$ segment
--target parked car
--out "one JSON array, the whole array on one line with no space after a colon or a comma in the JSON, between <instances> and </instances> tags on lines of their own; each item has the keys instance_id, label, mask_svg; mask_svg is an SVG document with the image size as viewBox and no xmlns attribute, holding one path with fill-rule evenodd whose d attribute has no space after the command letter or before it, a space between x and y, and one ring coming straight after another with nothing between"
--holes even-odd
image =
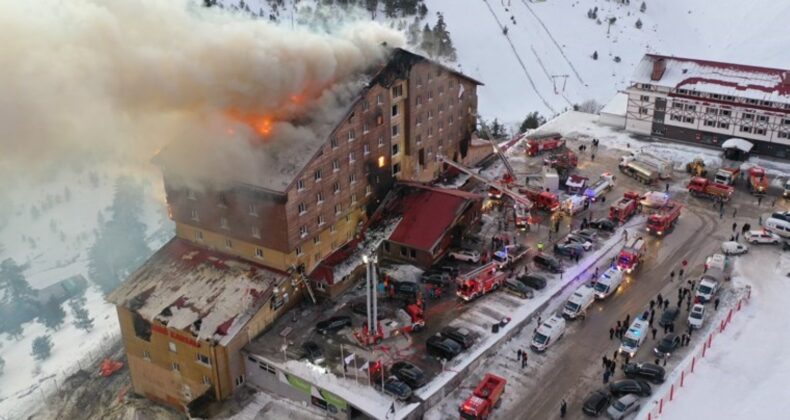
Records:
<instances>
[{"instance_id":1,"label":"parked car","mask_svg":"<svg viewBox=\"0 0 790 420\"><path fill-rule=\"evenodd\" d=\"M680 311L677 307L669 307L663 311L660 318L659 322L659 326L664 326L669 325L674 323L678 316Z\"/></svg>"},{"instance_id":2,"label":"parked car","mask_svg":"<svg viewBox=\"0 0 790 420\"><path fill-rule=\"evenodd\" d=\"M449 264L441 264L433 267L428 271L433 272L443 272L448 273L452 278L458 275L460 270L457 266L447 263Z\"/></svg>"},{"instance_id":3,"label":"parked car","mask_svg":"<svg viewBox=\"0 0 790 420\"><path fill-rule=\"evenodd\" d=\"M723 243L722 242L721 251L726 255L737 255L744 254L748 252L748 246L734 241L728 241Z\"/></svg>"},{"instance_id":4,"label":"parked car","mask_svg":"<svg viewBox=\"0 0 790 420\"><path fill-rule=\"evenodd\" d=\"M404 382L400 380L394 376L392 376L386 380L383 388L385 393L399 400L404 401L409 399L412 395L412 391L411 387Z\"/></svg>"},{"instance_id":5,"label":"parked car","mask_svg":"<svg viewBox=\"0 0 790 420\"><path fill-rule=\"evenodd\" d=\"M423 371L413 364L407 361L397 361L390 367L390 373L405 383L414 390L423 386L427 383L427 378Z\"/></svg>"},{"instance_id":6,"label":"parked car","mask_svg":"<svg viewBox=\"0 0 790 420\"><path fill-rule=\"evenodd\" d=\"M534 293L532 289L517 279L515 278L509 278L505 280L504 284L505 292L518 296L523 299L530 299L534 297Z\"/></svg>"},{"instance_id":7,"label":"parked car","mask_svg":"<svg viewBox=\"0 0 790 420\"><path fill-rule=\"evenodd\" d=\"M765 230L752 230L747 232L744 236L747 241L751 244L778 244L782 239L776 234L772 232Z\"/></svg>"},{"instance_id":8,"label":"parked car","mask_svg":"<svg viewBox=\"0 0 790 420\"><path fill-rule=\"evenodd\" d=\"M320 364L324 363L325 359L321 347L316 343L312 341L308 341L304 343L303 342L302 347L304 358L315 364Z\"/></svg>"},{"instance_id":9,"label":"parked car","mask_svg":"<svg viewBox=\"0 0 790 420\"><path fill-rule=\"evenodd\" d=\"M516 278L518 281L531 288L539 290L543 289L546 286L547 282L544 278L536 275L526 274L527 275L522 275Z\"/></svg>"},{"instance_id":10,"label":"parked car","mask_svg":"<svg viewBox=\"0 0 790 420\"><path fill-rule=\"evenodd\" d=\"M612 419L619 420L624 418L629 414L637 412L640 408L639 397L633 394L628 394L614 401L607 411L607 415Z\"/></svg>"},{"instance_id":11,"label":"parked car","mask_svg":"<svg viewBox=\"0 0 790 420\"><path fill-rule=\"evenodd\" d=\"M665 370L663 367L650 363L628 363L623 368L625 376L630 379L641 379L649 381L656 384L664 382Z\"/></svg>"},{"instance_id":12,"label":"parked car","mask_svg":"<svg viewBox=\"0 0 790 420\"><path fill-rule=\"evenodd\" d=\"M612 399L606 389L599 389L588 394L583 403L582 410L584 413L592 416L599 416L607 407Z\"/></svg>"},{"instance_id":13,"label":"parked car","mask_svg":"<svg viewBox=\"0 0 790 420\"><path fill-rule=\"evenodd\" d=\"M563 271L561 265L557 259L549 255L539 253L533 257L533 261L538 267L553 273L558 273Z\"/></svg>"},{"instance_id":14,"label":"parked car","mask_svg":"<svg viewBox=\"0 0 790 420\"><path fill-rule=\"evenodd\" d=\"M671 357L672 353L679 347L680 343L680 337L673 333L669 333L662 338L653 350L654 354L659 357L664 358Z\"/></svg>"},{"instance_id":15,"label":"parked car","mask_svg":"<svg viewBox=\"0 0 790 420\"><path fill-rule=\"evenodd\" d=\"M406 281L394 281L393 284L395 294L405 296L412 298L416 298L420 291L420 287L417 283Z\"/></svg>"},{"instance_id":16,"label":"parked car","mask_svg":"<svg viewBox=\"0 0 790 420\"><path fill-rule=\"evenodd\" d=\"M705 315L705 307L701 304L696 304L692 306L692 307L688 317L688 323L692 328L697 329L701 327L704 321Z\"/></svg>"},{"instance_id":17,"label":"parked car","mask_svg":"<svg viewBox=\"0 0 790 420\"><path fill-rule=\"evenodd\" d=\"M431 284L442 287L446 287L450 285L452 280L450 274L443 272L425 272L420 278L420 282Z\"/></svg>"},{"instance_id":18,"label":"parked car","mask_svg":"<svg viewBox=\"0 0 790 420\"><path fill-rule=\"evenodd\" d=\"M474 336L471 331L466 328L460 327L455 327L449 326L442 329L441 334L446 337L451 339L461 345L463 349L467 349L471 347L474 343Z\"/></svg>"},{"instance_id":19,"label":"parked car","mask_svg":"<svg viewBox=\"0 0 790 420\"><path fill-rule=\"evenodd\" d=\"M430 355L441 359L450 360L462 352L463 350L460 344L453 340L440 334L435 334L429 338L426 342L427 353Z\"/></svg>"},{"instance_id":20,"label":"parked car","mask_svg":"<svg viewBox=\"0 0 790 420\"><path fill-rule=\"evenodd\" d=\"M594 229L609 232L613 232L617 228L617 224L611 220L606 218L602 218L593 221L589 223L589 226Z\"/></svg>"},{"instance_id":21,"label":"parked car","mask_svg":"<svg viewBox=\"0 0 790 420\"><path fill-rule=\"evenodd\" d=\"M573 243L558 243L554 245L554 253L557 255L573 258L583 255L584 251L583 246L579 244Z\"/></svg>"},{"instance_id":22,"label":"parked car","mask_svg":"<svg viewBox=\"0 0 790 420\"><path fill-rule=\"evenodd\" d=\"M597 242L599 238L598 233L593 229L588 228L586 229L573 230L572 234L583 238L590 242Z\"/></svg>"},{"instance_id":23,"label":"parked car","mask_svg":"<svg viewBox=\"0 0 790 420\"><path fill-rule=\"evenodd\" d=\"M567 244L576 244L581 246L585 251L589 251L592 247L592 242L582 236L575 234L571 233L566 236L563 242Z\"/></svg>"},{"instance_id":24,"label":"parked car","mask_svg":"<svg viewBox=\"0 0 790 420\"><path fill-rule=\"evenodd\" d=\"M621 379L609 384L609 390L612 395L618 398L627 394L635 394L639 396L649 396L651 393L651 387L646 381L638 379Z\"/></svg>"},{"instance_id":25,"label":"parked car","mask_svg":"<svg viewBox=\"0 0 790 420\"><path fill-rule=\"evenodd\" d=\"M344 328L352 326L352 321L350 316L335 316L319 322L316 325L316 331L320 334L324 335L336 332Z\"/></svg>"},{"instance_id":26,"label":"parked car","mask_svg":"<svg viewBox=\"0 0 790 420\"><path fill-rule=\"evenodd\" d=\"M480 260L480 254L478 251L472 250L458 249L460 250L454 250L449 253L450 257L451 257L457 260L462 261L474 263L478 263Z\"/></svg>"}]
</instances>

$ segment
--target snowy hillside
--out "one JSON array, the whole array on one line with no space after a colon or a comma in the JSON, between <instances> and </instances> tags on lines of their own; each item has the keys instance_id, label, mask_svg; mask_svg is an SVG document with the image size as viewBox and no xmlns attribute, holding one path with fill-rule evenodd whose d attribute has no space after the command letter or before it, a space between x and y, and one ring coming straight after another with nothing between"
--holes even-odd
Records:
<instances>
[{"instance_id":1,"label":"snowy hillside","mask_svg":"<svg viewBox=\"0 0 790 420\"><path fill-rule=\"evenodd\" d=\"M641 0L632 0L629 5L607 0L578 1L556 0L537 1L517 0L427 0L431 16L436 10L443 13L458 54L458 63L464 71L487 84L480 89L479 113L488 118L498 117L501 121L518 122L534 109L547 116L590 98L604 104L620 89L626 87L634 67L646 52L766 66L788 67L788 54L784 53L790 43L790 33L784 29L790 16L790 3L772 0L720 0L715 2L700 0L647 0L645 13L640 12ZM587 17L588 10L598 6L597 16L601 23ZM552 75L569 75L563 91L563 78L552 79ZM610 29L606 22L611 16L617 19ZM503 35L500 25L508 27L507 38ZM636 19L641 19L642 29L635 28ZM595 50L598 54L597 61L590 58ZM621 57L621 63L615 63L614 56Z\"/></svg>"}]
</instances>

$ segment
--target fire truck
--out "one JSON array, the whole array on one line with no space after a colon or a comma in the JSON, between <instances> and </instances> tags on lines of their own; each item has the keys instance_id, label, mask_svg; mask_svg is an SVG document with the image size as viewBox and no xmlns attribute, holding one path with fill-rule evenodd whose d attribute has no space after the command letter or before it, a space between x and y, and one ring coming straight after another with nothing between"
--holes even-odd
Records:
<instances>
[{"instance_id":1,"label":"fire truck","mask_svg":"<svg viewBox=\"0 0 790 420\"><path fill-rule=\"evenodd\" d=\"M620 223L624 223L638 212L640 196L638 192L624 192L624 196L614 203L609 210L609 219Z\"/></svg>"},{"instance_id":2,"label":"fire truck","mask_svg":"<svg viewBox=\"0 0 790 420\"><path fill-rule=\"evenodd\" d=\"M553 153L543 159L544 165L560 170L569 170L577 167L578 163L578 158L576 154L570 149L565 150L560 152Z\"/></svg>"},{"instance_id":3,"label":"fire truck","mask_svg":"<svg viewBox=\"0 0 790 420\"><path fill-rule=\"evenodd\" d=\"M656 171L660 179L666 179L671 178L673 170L672 162L644 152L632 152L621 157L619 163L622 166L627 166L631 161L642 163L648 165Z\"/></svg>"},{"instance_id":4,"label":"fire truck","mask_svg":"<svg viewBox=\"0 0 790 420\"><path fill-rule=\"evenodd\" d=\"M760 167L753 167L748 170L749 182L749 188L751 193L755 195L763 195L767 192L769 185L769 181L765 174L765 170Z\"/></svg>"},{"instance_id":5,"label":"fire truck","mask_svg":"<svg viewBox=\"0 0 790 420\"><path fill-rule=\"evenodd\" d=\"M560 208L560 202L556 194L548 191L543 191L541 188L529 186L520 186L516 188L518 192L524 195L533 202L538 209L545 210L549 212L553 212Z\"/></svg>"},{"instance_id":6,"label":"fire truck","mask_svg":"<svg viewBox=\"0 0 790 420\"><path fill-rule=\"evenodd\" d=\"M687 187L690 194L697 197L704 197L716 199L720 199L725 202L729 200L733 192L733 187L729 185L720 183L712 182L706 178L698 177L692 178Z\"/></svg>"},{"instance_id":7,"label":"fire truck","mask_svg":"<svg viewBox=\"0 0 790 420\"><path fill-rule=\"evenodd\" d=\"M715 183L719 184L733 186L740 173L740 168L720 168L715 175L714 180Z\"/></svg>"},{"instance_id":8,"label":"fire truck","mask_svg":"<svg viewBox=\"0 0 790 420\"><path fill-rule=\"evenodd\" d=\"M362 328L354 334L358 341L364 345L370 345L377 344L386 339L412 332L417 332L421 330L425 327L424 313L420 305L416 304L411 304L403 308L397 310L394 319L385 319L377 322L375 334L369 330L366 322Z\"/></svg>"},{"instance_id":9,"label":"fire truck","mask_svg":"<svg viewBox=\"0 0 790 420\"><path fill-rule=\"evenodd\" d=\"M659 170L649 163L633 160L622 160L619 164L619 168L621 172L645 184L651 184L657 181L660 177Z\"/></svg>"},{"instance_id":10,"label":"fire truck","mask_svg":"<svg viewBox=\"0 0 790 420\"><path fill-rule=\"evenodd\" d=\"M549 133L529 136L527 140L526 149L528 156L535 156L546 151L556 150L565 147L565 142L560 133L553 132Z\"/></svg>"},{"instance_id":11,"label":"fire truck","mask_svg":"<svg viewBox=\"0 0 790 420\"><path fill-rule=\"evenodd\" d=\"M461 420L483 420L488 418L493 409L501 406L501 396L504 392L507 381L503 378L492 374L487 373L468 399L459 408Z\"/></svg>"},{"instance_id":12,"label":"fire truck","mask_svg":"<svg viewBox=\"0 0 790 420\"><path fill-rule=\"evenodd\" d=\"M661 208L656 212L648 217L647 226L646 228L647 232L659 236L661 236L669 232L673 229L679 218L682 206L679 202L670 201L667 205Z\"/></svg>"},{"instance_id":13,"label":"fire truck","mask_svg":"<svg viewBox=\"0 0 790 420\"><path fill-rule=\"evenodd\" d=\"M566 189L569 194L582 194L587 186L588 178L577 175L570 175L566 181Z\"/></svg>"},{"instance_id":14,"label":"fire truck","mask_svg":"<svg viewBox=\"0 0 790 420\"><path fill-rule=\"evenodd\" d=\"M622 249L617 259L617 268L622 271L629 273L633 272L639 265L643 258L645 250L645 241L641 236L636 238L632 238Z\"/></svg>"},{"instance_id":15,"label":"fire truck","mask_svg":"<svg viewBox=\"0 0 790 420\"><path fill-rule=\"evenodd\" d=\"M586 196L593 202L597 201L601 197L607 192L612 190L614 186L614 182L615 178L611 173L605 171L594 184L585 189L584 194Z\"/></svg>"},{"instance_id":16,"label":"fire truck","mask_svg":"<svg viewBox=\"0 0 790 420\"><path fill-rule=\"evenodd\" d=\"M499 288L503 283L507 274L497 270L498 263L493 261L467 273L457 276L457 289L456 293L458 297L467 302L491 292Z\"/></svg>"}]
</instances>

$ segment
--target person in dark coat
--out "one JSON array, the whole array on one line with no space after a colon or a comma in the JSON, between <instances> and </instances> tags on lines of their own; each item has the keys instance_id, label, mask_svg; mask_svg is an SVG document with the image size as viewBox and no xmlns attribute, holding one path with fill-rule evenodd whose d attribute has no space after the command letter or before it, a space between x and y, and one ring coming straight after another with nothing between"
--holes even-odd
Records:
<instances>
[{"instance_id":1,"label":"person in dark coat","mask_svg":"<svg viewBox=\"0 0 790 420\"><path fill-rule=\"evenodd\" d=\"M630 319L630 314L627 314L624 325L627 327L627 326L631 324L630 323L631 317Z\"/></svg>"},{"instance_id":2,"label":"person in dark coat","mask_svg":"<svg viewBox=\"0 0 790 420\"><path fill-rule=\"evenodd\" d=\"M606 368L608 365L608 358L607 360L606 356L602 356L602 367Z\"/></svg>"},{"instance_id":3,"label":"person in dark coat","mask_svg":"<svg viewBox=\"0 0 790 420\"><path fill-rule=\"evenodd\" d=\"M657 331L656 327L651 329L652 336L654 340L656 339Z\"/></svg>"},{"instance_id":4,"label":"person in dark coat","mask_svg":"<svg viewBox=\"0 0 790 420\"><path fill-rule=\"evenodd\" d=\"M665 299L664 302L664 308L665 310L668 309L669 304L669 300L667 299Z\"/></svg>"},{"instance_id":5,"label":"person in dark coat","mask_svg":"<svg viewBox=\"0 0 790 420\"><path fill-rule=\"evenodd\" d=\"M609 332L610 338L610 340L612 340L614 336L615 331L614 330L613 328L610 328Z\"/></svg>"},{"instance_id":6,"label":"person in dark coat","mask_svg":"<svg viewBox=\"0 0 790 420\"><path fill-rule=\"evenodd\" d=\"M732 228L733 233L735 233L735 232L737 228L737 224L738 223L734 222L733 221Z\"/></svg>"},{"instance_id":7,"label":"person in dark coat","mask_svg":"<svg viewBox=\"0 0 790 420\"><path fill-rule=\"evenodd\" d=\"M565 415L567 410L567 404L565 400L563 399L562 399L560 407L560 417L563 418L564 418Z\"/></svg>"},{"instance_id":8,"label":"person in dark coat","mask_svg":"<svg viewBox=\"0 0 790 420\"><path fill-rule=\"evenodd\" d=\"M714 310L717 310L720 303L720 299L718 298L716 298L714 302Z\"/></svg>"},{"instance_id":9,"label":"person in dark coat","mask_svg":"<svg viewBox=\"0 0 790 420\"><path fill-rule=\"evenodd\" d=\"M674 278L675 274L674 269L672 272L671 270L670 277L670 281L674 281Z\"/></svg>"},{"instance_id":10,"label":"person in dark coat","mask_svg":"<svg viewBox=\"0 0 790 420\"><path fill-rule=\"evenodd\" d=\"M603 374L603 383L606 384L607 384L609 379L610 373L610 371L609 370L605 370Z\"/></svg>"},{"instance_id":11,"label":"person in dark coat","mask_svg":"<svg viewBox=\"0 0 790 420\"><path fill-rule=\"evenodd\" d=\"M519 349L517 351L517 355L519 362L522 358L522 351L523 350Z\"/></svg>"}]
</instances>

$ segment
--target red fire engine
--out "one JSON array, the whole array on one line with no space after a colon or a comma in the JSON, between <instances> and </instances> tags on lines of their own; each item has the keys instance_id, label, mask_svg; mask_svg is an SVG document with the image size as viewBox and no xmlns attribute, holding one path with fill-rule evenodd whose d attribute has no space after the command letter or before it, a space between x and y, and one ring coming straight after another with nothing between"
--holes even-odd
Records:
<instances>
[{"instance_id":1,"label":"red fire engine","mask_svg":"<svg viewBox=\"0 0 790 420\"><path fill-rule=\"evenodd\" d=\"M362 330L355 332L355 337L364 345L370 345L377 344L386 339L407 333L420 331L425 325L425 321L423 311L420 305L416 304L410 304L404 309L397 309L395 319L387 319L377 322L375 335L368 330L367 323L363 324Z\"/></svg>"},{"instance_id":2,"label":"red fire engine","mask_svg":"<svg viewBox=\"0 0 790 420\"><path fill-rule=\"evenodd\" d=\"M765 174L765 170L760 167L753 167L748 170L749 182L749 189L752 194L757 195L763 195L767 192L769 185L769 181Z\"/></svg>"},{"instance_id":3,"label":"red fire engine","mask_svg":"<svg viewBox=\"0 0 790 420\"><path fill-rule=\"evenodd\" d=\"M646 228L647 232L660 236L667 233L673 229L681 213L682 206L679 202L670 201L656 212L649 216Z\"/></svg>"},{"instance_id":4,"label":"red fire engine","mask_svg":"<svg viewBox=\"0 0 790 420\"><path fill-rule=\"evenodd\" d=\"M699 177L693 177L687 187L689 192L692 196L712 198L718 198L725 202L729 200L733 192L733 187L729 185L719 183L715 183L705 178Z\"/></svg>"},{"instance_id":5,"label":"red fire engine","mask_svg":"<svg viewBox=\"0 0 790 420\"><path fill-rule=\"evenodd\" d=\"M503 283L506 277L506 273L498 271L496 262L492 262L457 277L458 286L456 294L463 300L468 302L499 288Z\"/></svg>"},{"instance_id":6,"label":"red fire engine","mask_svg":"<svg viewBox=\"0 0 790 420\"><path fill-rule=\"evenodd\" d=\"M528 136L526 148L528 156L534 156L545 151L557 150L565 146L565 142L560 133L553 132L539 135Z\"/></svg>"},{"instance_id":7,"label":"red fire engine","mask_svg":"<svg viewBox=\"0 0 790 420\"><path fill-rule=\"evenodd\" d=\"M504 392L507 381L503 378L492 374L486 374L484 378L474 390L472 394L461 406L459 410L461 419L474 420L482 420L488 418L493 409L501 406L501 396Z\"/></svg>"},{"instance_id":8,"label":"red fire engine","mask_svg":"<svg viewBox=\"0 0 790 420\"><path fill-rule=\"evenodd\" d=\"M642 237L634 238L624 246L619 255L617 261L617 268L622 271L629 273L633 272L639 265L644 255L646 243Z\"/></svg>"},{"instance_id":9,"label":"red fire engine","mask_svg":"<svg viewBox=\"0 0 790 420\"><path fill-rule=\"evenodd\" d=\"M624 193L624 196L617 201L610 207L609 214L609 219L620 223L624 223L638 211L640 197L639 193L630 191Z\"/></svg>"}]
</instances>

